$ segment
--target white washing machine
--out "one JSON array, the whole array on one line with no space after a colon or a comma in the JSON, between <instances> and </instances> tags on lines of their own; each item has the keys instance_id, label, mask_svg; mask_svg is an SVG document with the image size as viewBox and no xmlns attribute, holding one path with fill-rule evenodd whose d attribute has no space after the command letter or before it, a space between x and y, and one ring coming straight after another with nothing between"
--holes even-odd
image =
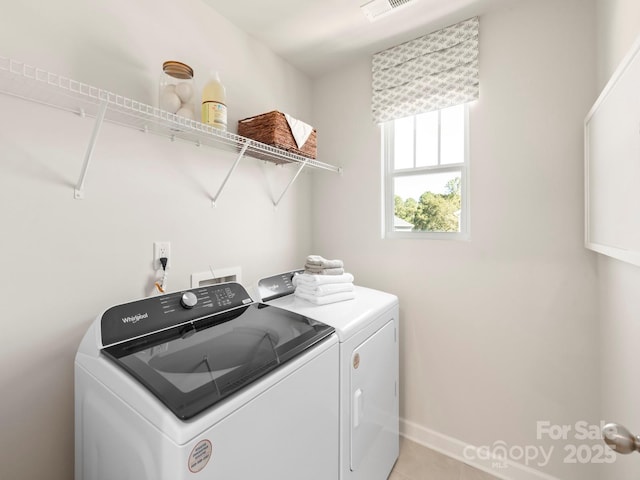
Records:
<instances>
[{"instance_id":1,"label":"white washing machine","mask_svg":"<svg viewBox=\"0 0 640 480\"><path fill-rule=\"evenodd\" d=\"M313 319L334 327L339 339L340 353L340 480L387 480L399 453L399 352L398 343L399 321L399 303L395 295L355 285L355 299L326 305L318 306L294 296L293 275L300 271L292 271L263 279L258 282L258 294L264 302Z\"/></svg>"},{"instance_id":2,"label":"white washing machine","mask_svg":"<svg viewBox=\"0 0 640 480\"><path fill-rule=\"evenodd\" d=\"M339 394L339 346L334 329L315 320L277 307L254 302L244 288L235 282L158 296L112 307L97 317L82 341L75 360L75 480L243 480L254 479L277 480L327 480L338 478Z\"/></svg>"}]
</instances>

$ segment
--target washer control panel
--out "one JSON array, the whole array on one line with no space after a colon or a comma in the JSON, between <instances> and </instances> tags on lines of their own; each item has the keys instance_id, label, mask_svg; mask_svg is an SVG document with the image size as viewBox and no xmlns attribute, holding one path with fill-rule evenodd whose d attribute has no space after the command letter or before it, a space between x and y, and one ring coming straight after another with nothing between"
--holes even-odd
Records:
<instances>
[{"instance_id":1,"label":"washer control panel","mask_svg":"<svg viewBox=\"0 0 640 480\"><path fill-rule=\"evenodd\" d=\"M293 284L293 277L297 274L303 273L305 270L294 270L262 279L258 283L258 293L263 302L267 302L286 295L294 293L295 287Z\"/></svg>"},{"instance_id":2,"label":"washer control panel","mask_svg":"<svg viewBox=\"0 0 640 480\"><path fill-rule=\"evenodd\" d=\"M185 323L194 321L253 303L249 294L240 284L233 282L218 285L206 286L144 299L112 307L104 312L101 318L101 338L103 346L111 345L139 337Z\"/></svg>"}]
</instances>

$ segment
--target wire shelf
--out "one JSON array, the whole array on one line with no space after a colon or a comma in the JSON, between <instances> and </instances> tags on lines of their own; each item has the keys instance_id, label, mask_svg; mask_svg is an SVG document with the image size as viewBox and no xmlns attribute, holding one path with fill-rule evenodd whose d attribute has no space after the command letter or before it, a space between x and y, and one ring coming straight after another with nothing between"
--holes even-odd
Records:
<instances>
[{"instance_id":1,"label":"wire shelf","mask_svg":"<svg viewBox=\"0 0 640 480\"><path fill-rule=\"evenodd\" d=\"M5 94L85 116L99 118L102 105L107 105L103 120L119 125L164 136L173 140L180 139L199 145L203 145L235 151L241 151L246 144L246 155L280 164L289 163L340 173L342 168L285 151L229 132L223 131L197 121L182 117L123 96L34 67L15 60L0 56L0 92Z\"/></svg>"}]
</instances>

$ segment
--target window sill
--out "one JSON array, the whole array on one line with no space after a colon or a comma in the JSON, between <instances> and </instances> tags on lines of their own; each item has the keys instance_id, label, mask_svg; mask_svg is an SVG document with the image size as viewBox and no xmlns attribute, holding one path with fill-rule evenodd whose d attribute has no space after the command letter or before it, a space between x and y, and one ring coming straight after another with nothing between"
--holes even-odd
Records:
<instances>
[{"instance_id":1,"label":"window sill","mask_svg":"<svg viewBox=\"0 0 640 480\"><path fill-rule=\"evenodd\" d=\"M470 234L467 232L402 232L394 231L394 232L385 232L383 239L396 240L396 239L431 240L447 240L466 241L470 241Z\"/></svg>"}]
</instances>

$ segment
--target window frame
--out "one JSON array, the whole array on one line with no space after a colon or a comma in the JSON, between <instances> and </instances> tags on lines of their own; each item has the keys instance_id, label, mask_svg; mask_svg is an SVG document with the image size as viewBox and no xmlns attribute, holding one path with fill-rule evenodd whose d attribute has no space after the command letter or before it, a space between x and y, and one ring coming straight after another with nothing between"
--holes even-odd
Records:
<instances>
[{"instance_id":1,"label":"window frame","mask_svg":"<svg viewBox=\"0 0 640 480\"><path fill-rule=\"evenodd\" d=\"M394 170L394 120L381 124L381 138L383 194L382 217L382 239L415 239L470 240L470 208L469 181L470 169L469 136L469 103L464 103L464 159L463 163L406 168ZM399 177L426 174L454 172L461 172L461 199L460 232L394 231L395 208L394 197L394 180ZM440 128L441 118L441 109L438 116L438 162L440 162L441 134ZM416 123L414 119L414 166L416 152L415 145L416 141L415 128Z\"/></svg>"}]
</instances>

